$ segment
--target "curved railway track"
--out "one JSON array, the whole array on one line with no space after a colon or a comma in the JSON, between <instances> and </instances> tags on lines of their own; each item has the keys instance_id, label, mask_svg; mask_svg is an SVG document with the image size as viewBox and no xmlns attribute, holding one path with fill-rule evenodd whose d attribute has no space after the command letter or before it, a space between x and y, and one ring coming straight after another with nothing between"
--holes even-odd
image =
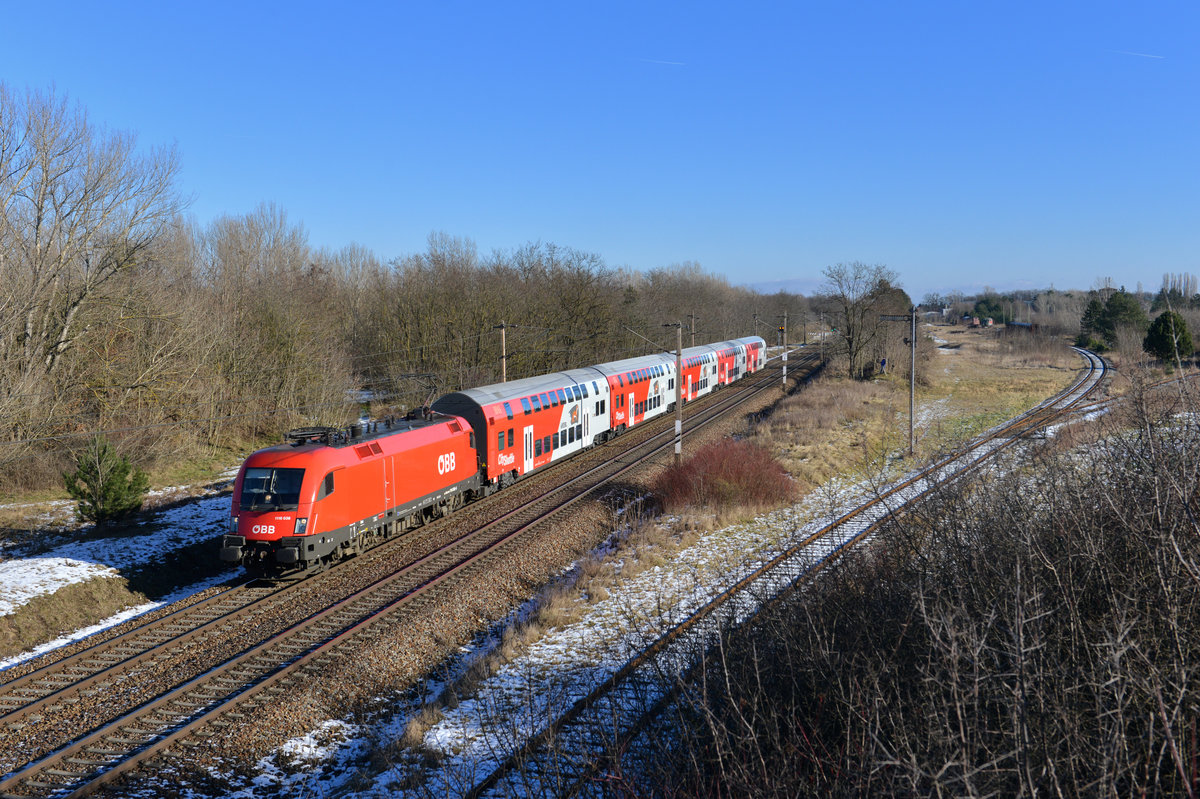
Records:
<instances>
[{"instance_id":1,"label":"curved railway track","mask_svg":"<svg viewBox=\"0 0 1200 799\"><path fill-rule=\"evenodd\" d=\"M408 536L393 539L346 563L308 579L280 585L246 583L0 685L0 729L6 730L0 748L0 794L11 796L82 796L195 734L203 736L285 693L310 668L329 665L358 635L403 624L430 597L454 590L454 583L477 572L569 506L672 446L674 428L668 417L627 432L613 442L551 468L539 478L524 482ZM687 406L686 434L721 417L753 394L778 384L778 369L771 368Z\"/></svg>"},{"instance_id":2,"label":"curved railway track","mask_svg":"<svg viewBox=\"0 0 1200 799\"><path fill-rule=\"evenodd\" d=\"M589 692L576 700L497 764L465 794L470 797L603 795L607 753L627 751L634 738L673 701L696 659L696 653L706 651L721 627L743 623L796 588L843 553L870 538L888 518L917 502L947 482L966 477L1001 452L1037 430L1078 410L1099 385L1108 368L1104 360L1087 351L1076 349L1087 363L1085 371L1069 388L1027 412L982 434L963 448L944 457L882 491L877 496L776 555L676 623Z\"/></svg>"}]
</instances>

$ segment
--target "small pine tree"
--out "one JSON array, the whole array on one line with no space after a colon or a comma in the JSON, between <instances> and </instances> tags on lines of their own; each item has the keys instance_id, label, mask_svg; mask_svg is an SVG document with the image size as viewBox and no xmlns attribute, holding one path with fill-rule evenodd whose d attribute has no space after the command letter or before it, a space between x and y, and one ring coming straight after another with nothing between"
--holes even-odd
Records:
<instances>
[{"instance_id":1,"label":"small pine tree","mask_svg":"<svg viewBox=\"0 0 1200 799\"><path fill-rule=\"evenodd\" d=\"M1190 356L1193 351L1193 343L1185 320L1177 313L1168 310L1159 315L1150 326L1143 342L1143 350L1158 359L1165 361L1172 361L1177 357L1182 359Z\"/></svg>"},{"instance_id":2,"label":"small pine tree","mask_svg":"<svg viewBox=\"0 0 1200 799\"><path fill-rule=\"evenodd\" d=\"M131 465L127 457L118 455L103 437L96 437L78 458L76 472L63 474L66 491L78 502L77 511L80 518L102 525L140 509L149 486L148 476L144 471Z\"/></svg>"}]
</instances>

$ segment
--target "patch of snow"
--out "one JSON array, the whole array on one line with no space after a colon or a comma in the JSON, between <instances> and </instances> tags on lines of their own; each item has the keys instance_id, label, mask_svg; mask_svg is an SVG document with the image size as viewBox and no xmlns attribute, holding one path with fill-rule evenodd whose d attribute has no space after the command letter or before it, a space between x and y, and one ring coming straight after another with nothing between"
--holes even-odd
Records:
<instances>
[{"instance_id":1,"label":"patch of snow","mask_svg":"<svg viewBox=\"0 0 1200 799\"><path fill-rule=\"evenodd\" d=\"M77 630L20 654L0 660L0 672L22 662L120 624L128 620L173 603L205 589L225 582L229 576L217 576L180 589L155 601L128 608L94 625Z\"/></svg>"},{"instance_id":2,"label":"patch of snow","mask_svg":"<svg viewBox=\"0 0 1200 799\"><path fill-rule=\"evenodd\" d=\"M67 543L33 556L28 547L16 546L5 551L6 560L0 564L0 614L9 614L35 597L53 593L66 585L96 578L116 576L119 571L155 562L170 552L214 537L224 531L230 508L230 497L217 495L186 503L154 514L154 518L132 534Z\"/></svg>"}]
</instances>

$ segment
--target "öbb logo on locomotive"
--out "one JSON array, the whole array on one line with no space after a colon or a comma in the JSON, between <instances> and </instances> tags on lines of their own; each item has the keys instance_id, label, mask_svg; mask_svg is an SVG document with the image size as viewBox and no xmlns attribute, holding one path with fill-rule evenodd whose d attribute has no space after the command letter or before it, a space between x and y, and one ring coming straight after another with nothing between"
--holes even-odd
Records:
<instances>
[{"instance_id":1,"label":"\u00f6bb logo on locomotive","mask_svg":"<svg viewBox=\"0 0 1200 799\"><path fill-rule=\"evenodd\" d=\"M453 392L403 416L356 424L346 428L314 427L290 431L284 443L254 452L244 462L235 481L229 526L219 554L223 562L243 564L251 573L269 575L297 569L312 569L359 552L364 546L414 528L467 502L490 494L545 467L673 410L677 381L687 402L765 366L765 341L754 336L685 349L678 376L674 354L664 352Z\"/></svg>"}]
</instances>

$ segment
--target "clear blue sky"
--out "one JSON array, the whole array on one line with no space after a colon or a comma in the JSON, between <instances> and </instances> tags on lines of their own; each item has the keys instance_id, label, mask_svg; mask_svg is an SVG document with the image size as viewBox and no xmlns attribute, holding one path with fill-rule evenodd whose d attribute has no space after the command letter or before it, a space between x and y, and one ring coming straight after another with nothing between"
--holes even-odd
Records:
<instances>
[{"instance_id":1,"label":"clear blue sky","mask_svg":"<svg viewBox=\"0 0 1200 799\"><path fill-rule=\"evenodd\" d=\"M182 156L181 190L195 197L190 211L201 224L272 200L305 227L314 247L363 243L385 259L421 251L433 230L471 238L483 253L541 240L597 253L609 264L643 270L691 260L740 284L790 280L807 294L827 264L856 260L889 265L917 300L928 290L1027 287L1089 288L1101 275L1131 287L1157 288L1164 272L1200 272L1200 4L1189 2L646 3L492 3L18 2L0 0L0 78L15 89L56 87L109 128L133 131L144 146L175 142Z\"/></svg>"}]
</instances>

